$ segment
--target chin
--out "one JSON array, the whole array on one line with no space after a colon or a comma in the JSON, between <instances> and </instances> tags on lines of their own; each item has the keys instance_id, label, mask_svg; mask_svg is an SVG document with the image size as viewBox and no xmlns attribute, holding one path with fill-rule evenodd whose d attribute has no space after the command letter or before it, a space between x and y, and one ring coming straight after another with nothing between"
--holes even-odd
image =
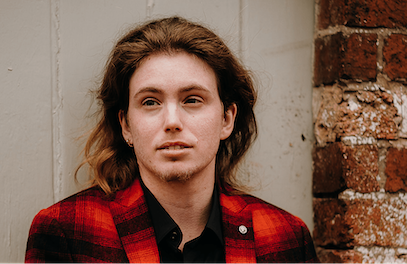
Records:
<instances>
[{"instance_id":1,"label":"chin","mask_svg":"<svg viewBox=\"0 0 407 264\"><path fill-rule=\"evenodd\" d=\"M182 182L187 182L192 176L196 174L200 170L194 169L190 169L172 168L174 169L170 169L159 172L156 172L156 175L158 175L160 179L166 182L175 182L173 181Z\"/></svg>"},{"instance_id":2,"label":"chin","mask_svg":"<svg viewBox=\"0 0 407 264\"><path fill-rule=\"evenodd\" d=\"M169 183L172 182L184 183L189 182L187 181L191 178L187 176L172 176L174 177L169 177L164 179L165 181Z\"/></svg>"}]
</instances>

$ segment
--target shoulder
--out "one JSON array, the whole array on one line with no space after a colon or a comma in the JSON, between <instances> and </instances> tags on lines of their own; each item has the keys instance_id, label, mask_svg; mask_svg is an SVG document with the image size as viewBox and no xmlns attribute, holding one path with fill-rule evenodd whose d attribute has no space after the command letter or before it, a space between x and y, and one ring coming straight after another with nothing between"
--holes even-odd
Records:
<instances>
[{"instance_id":1,"label":"shoulder","mask_svg":"<svg viewBox=\"0 0 407 264\"><path fill-rule=\"evenodd\" d=\"M263 262L273 262L277 260L279 262L301 262L305 261L314 262L318 262L315 251L312 239L308 229L304 222L298 217L282 209L263 200L250 195L236 195L227 197L240 204L241 214L250 215L252 220L254 236L258 260Z\"/></svg>"},{"instance_id":2,"label":"shoulder","mask_svg":"<svg viewBox=\"0 0 407 264\"><path fill-rule=\"evenodd\" d=\"M104 259L109 259L109 254L113 254L112 249L115 253L117 262L120 262L123 256L120 242L110 210L110 206L112 199L107 199L103 191L96 187L93 187L77 193L47 208L42 210L37 214L32 222L27 243L26 256L26 262L95 262L95 258Z\"/></svg>"},{"instance_id":3,"label":"shoulder","mask_svg":"<svg viewBox=\"0 0 407 264\"><path fill-rule=\"evenodd\" d=\"M223 201L223 205L234 211L238 212L239 211L248 213L249 212L252 216L253 220L258 220L261 222L287 222L287 224L296 225L305 225L301 219L282 209L272 204L254 196L247 194L241 194L237 195L224 195Z\"/></svg>"},{"instance_id":4,"label":"shoulder","mask_svg":"<svg viewBox=\"0 0 407 264\"><path fill-rule=\"evenodd\" d=\"M54 223L56 221L62 224L69 222L76 221L80 215L90 217L92 216L91 211L94 213L98 211L104 211L108 210L108 200L105 196L103 192L100 188L96 187L91 187L70 196L62 200L47 208L40 211L35 217L33 221L33 225L38 224L44 225ZM93 208L90 211L89 208Z\"/></svg>"},{"instance_id":5,"label":"shoulder","mask_svg":"<svg viewBox=\"0 0 407 264\"><path fill-rule=\"evenodd\" d=\"M256 234L260 235L263 233L269 233L270 235L282 237L287 235L292 236L301 237L305 234L309 233L308 229L303 221L298 217L272 204L261 199L248 194L230 195L222 194L221 199L221 205L225 208L225 213L235 215L250 217L253 223L253 227Z\"/></svg>"},{"instance_id":6,"label":"shoulder","mask_svg":"<svg viewBox=\"0 0 407 264\"><path fill-rule=\"evenodd\" d=\"M241 198L245 201L246 205L245 210L249 210L252 212L253 220L262 223L266 223L270 227L274 225L287 225L293 227L291 228L298 227L306 227L305 223L298 217L290 213L283 209L265 201L259 198L249 195L242 195Z\"/></svg>"}]
</instances>

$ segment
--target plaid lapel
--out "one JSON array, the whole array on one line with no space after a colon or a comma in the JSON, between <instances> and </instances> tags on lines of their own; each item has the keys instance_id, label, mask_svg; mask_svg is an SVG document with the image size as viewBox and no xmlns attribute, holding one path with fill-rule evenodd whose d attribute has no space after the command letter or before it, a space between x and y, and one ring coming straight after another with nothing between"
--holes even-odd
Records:
<instances>
[{"instance_id":1,"label":"plaid lapel","mask_svg":"<svg viewBox=\"0 0 407 264\"><path fill-rule=\"evenodd\" d=\"M135 180L131 186L123 191L118 192L115 200L110 203L110 208L116 228L130 263L159 263L160 261L158 249L152 223L139 180ZM256 257L252 217L250 211L243 211L246 206L246 202L238 196L228 196L222 193L220 196L220 202L222 209L223 234L225 239L225 259L227 263L256 263Z\"/></svg>"},{"instance_id":2,"label":"plaid lapel","mask_svg":"<svg viewBox=\"0 0 407 264\"><path fill-rule=\"evenodd\" d=\"M244 210L246 206L246 202L238 196L228 196L222 193L220 196L220 202L222 209L222 219L224 231L225 245L225 259L227 263L256 263L256 257L254 237L252 217L250 211Z\"/></svg>"},{"instance_id":3,"label":"plaid lapel","mask_svg":"<svg viewBox=\"0 0 407 264\"><path fill-rule=\"evenodd\" d=\"M110 203L110 208L116 228L130 263L159 263L160 261L159 254L151 219L148 210L142 190L139 180L135 180L131 186L123 191L118 192L115 200Z\"/></svg>"}]
</instances>

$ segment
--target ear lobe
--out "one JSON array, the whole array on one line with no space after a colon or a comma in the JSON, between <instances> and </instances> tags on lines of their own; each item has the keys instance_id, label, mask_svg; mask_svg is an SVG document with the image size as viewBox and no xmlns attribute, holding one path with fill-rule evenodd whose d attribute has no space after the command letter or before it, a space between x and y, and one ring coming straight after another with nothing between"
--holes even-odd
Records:
<instances>
[{"instance_id":1,"label":"ear lobe","mask_svg":"<svg viewBox=\"0 0 407 264\"><path fill-rule=\"evenodd\" d=\"M125 113L124 114L123 110L120 110L118 114L119 121L122 129L122 134L124 139L126 140L131 138L131 130L127 122L127 119Z\"/></svg>"},{"instance_id":2,"label":"ear lobe","mask_svg":"<svg viewBox=\"0 0 407 264\"><path fill-rule=\"evenodd\" d=\"M223 126L220 139L223 140L227 139L231 134L234 128L235 119L237 114L237 106L234 102L232 105L230 105L224 115Z\"/></svg>"}]
</instances>

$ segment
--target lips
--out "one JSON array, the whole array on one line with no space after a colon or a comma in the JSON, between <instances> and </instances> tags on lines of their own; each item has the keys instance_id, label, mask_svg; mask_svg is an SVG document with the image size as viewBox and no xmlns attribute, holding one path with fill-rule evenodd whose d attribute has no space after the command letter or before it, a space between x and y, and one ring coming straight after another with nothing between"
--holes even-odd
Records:
<instances>
[{"instance_id":1,"label":"lips","mask_svg":"<svg viewBox=\"0 0 407 264\"><path fill-rule=\"evenodd\" d=\"M160 150L178 150L187 148L191 148L191 146L185 143L181 142L167 142L169 143L165 143L158 148Z\"/></svg>"},{"instance_id":2,"label":"lips","mask_svg":"<svg viewBox=\"0 0 407 264\"><path fill-rule=\"evenodd\" d=\"M163 148L162 149L174 150L187 148L188 147L177 145L173 146L171 146Z\"/></svg>"}]
</instances>

